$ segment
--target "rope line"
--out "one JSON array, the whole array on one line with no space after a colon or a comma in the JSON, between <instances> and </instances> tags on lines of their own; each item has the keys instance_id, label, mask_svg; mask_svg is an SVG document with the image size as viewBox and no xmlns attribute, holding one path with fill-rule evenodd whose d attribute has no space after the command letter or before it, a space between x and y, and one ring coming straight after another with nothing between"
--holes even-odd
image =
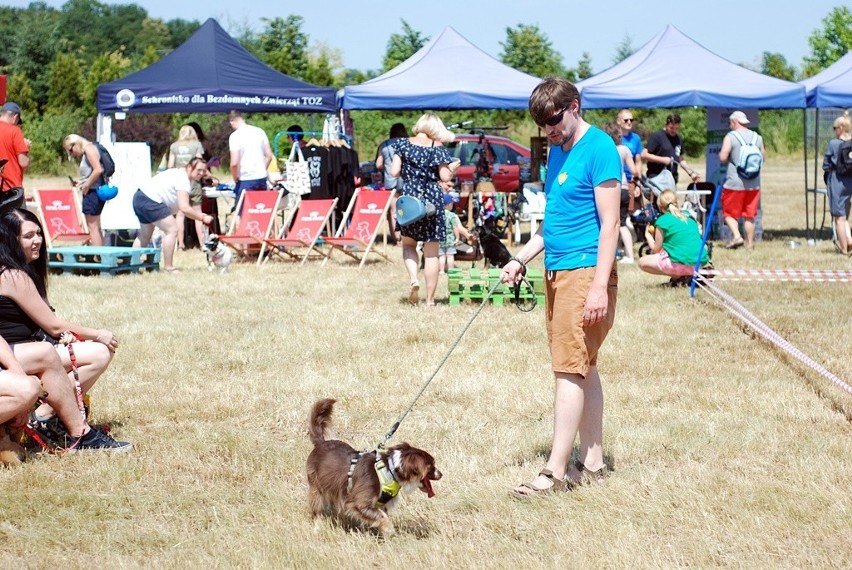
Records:
<instances>
[{"instance_id":1,"label":"rope line","mask_svg":"<svg viewBox=\"0 0 852 570\"><path fill-rule=\"evenodd\" d=\"M768 341L850 394L852 394L852 387L804 353L760 320L734 298L730 295L714 285L702 279L696 279L697 285L707 292L725 308Z\"/></svg>"},{"instance_id":2,"label":"rope line","mask_svg":"<svg viewBox=\"0 0 852 570\"><path fill-rule=\"evenodd\" d=\"M816 270L794 269L715 269L713 270L702 270L700 274L717 279L731 281L790 281L813 282L852 282L852 270Z\"/></svg>"}]
</instances>

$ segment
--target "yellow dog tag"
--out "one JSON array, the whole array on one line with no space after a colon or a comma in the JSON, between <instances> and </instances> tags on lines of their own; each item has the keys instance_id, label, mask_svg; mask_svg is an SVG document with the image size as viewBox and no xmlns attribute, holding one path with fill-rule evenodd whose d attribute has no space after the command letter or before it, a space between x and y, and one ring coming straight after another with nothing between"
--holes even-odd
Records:
<instances>
[{"instance_id":1,"label":"yellow dog tag","mask_svg":"<svg viewBox=\"0 0 852 570\"><path fill-rule=\"evenodd\" d=\"M560 172L557 177L557 180L560 185L564 184L568 177L568 173L566 172Z\"/></svg>"}]
</instances>

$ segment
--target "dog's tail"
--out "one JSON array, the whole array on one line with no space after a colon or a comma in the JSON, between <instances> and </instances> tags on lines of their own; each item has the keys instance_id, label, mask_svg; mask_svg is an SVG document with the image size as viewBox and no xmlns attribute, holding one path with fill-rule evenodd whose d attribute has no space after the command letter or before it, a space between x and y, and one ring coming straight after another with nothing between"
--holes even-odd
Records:
<instances>
[{"instance_id":1,"label":"dog's tail","mask_svg":"<svg viewBox=\"0 0 852 570\"><path fill-rule=\"evenodd\" d=\"M313 406L309 415L308 422L308 431L310 439L314 446L317 446L326 440L326 434L329 430L331 425L331 419L333 406L336 400L332 399L324 399L316 402Z\"/></svg>"}]
</instances>

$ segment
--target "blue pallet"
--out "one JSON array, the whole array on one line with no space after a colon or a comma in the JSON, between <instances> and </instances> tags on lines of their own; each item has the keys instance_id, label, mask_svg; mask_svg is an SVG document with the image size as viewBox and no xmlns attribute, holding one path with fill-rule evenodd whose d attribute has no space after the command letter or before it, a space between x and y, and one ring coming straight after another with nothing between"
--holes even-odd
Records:
<instances>
[{"instance_id":1,"label":"blue pallet","mask_svg":"<svg viewBox=\"0 0 852 570\"><path fill-rule=\"evenodd\" d=\"M152 264L127 266L109 267L100 266L95 264L53 264L49 266L49 272L53 274L63 274L87 276L94 275L105 277L154 271L159 271L159 265Z\"/></svg>"},{"instance_id":2,"label":"blue pallet","mask_svg":"<svg viewBox=\"0 0 852 570\"><path fill-rule=\"evenodd\" d=\"M154 264L159 264L161 250L156 248L108 247L83 246L76 246L72 247L60 247L48 249L48 262L49 266L55 263L69 264L73 263L84 264L94 264L98 266L109 267Z\"/></svg>"},{"instance_id":3,"label":"blue pallet","mask_svg":"<svg viewBox=\"0 0 852 570\"><path fill-rule=\"evenodd\" d=\"M48 249L48 268L53 273L69 273L79 275L85 275L98 274L102 276L110 276L148 271L158 271L161 251L157 248L105 247L78 246L74 247L60 247Z\"/></svg>"}]
</instances>

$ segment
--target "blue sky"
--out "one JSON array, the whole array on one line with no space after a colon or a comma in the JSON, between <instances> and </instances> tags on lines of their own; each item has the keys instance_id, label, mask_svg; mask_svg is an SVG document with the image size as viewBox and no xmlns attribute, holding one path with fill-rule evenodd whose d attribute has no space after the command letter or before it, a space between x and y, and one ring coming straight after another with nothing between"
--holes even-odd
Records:
<instances>
[{"instance_id":1,"label":"blue sky","mask_svg":"<svg viewBox=\"0 0 852 570\"><path fill-rule=\"evenodd\" d=\"M225 29L231 31L248 28L259 32L263 27L262 18L285 17L293 13L304 18L304 30L314 42L321 42L342 52L345 67L365 70L380 68L389 35L401 28L400 20L404 19L424 36L434 37L448 24L491 56L499 57L507 28L521 24L536 25L545 33L567 67L574 67L584 51L591 53L593 71L598 72L610 66L617 48L629 34L633 48L637 49L670 24L717 54L736 63L757 65L763 51L778 52L798 68L804 56L810 53L807 39L833 7L846 4L840 0L635 0L631 2L620 0L575 2L530 0L392 1L301 0L297 2L277 0L206 0L202 3L167 0L144 0L135 3L146 8L150 15L164 19L180 18L203 21L209 17L216 18ZM15 0L5 5L26 6L30 2ZM63 1L47 0L48 5L61 8Z\"/></svg>"}]
</instances>

